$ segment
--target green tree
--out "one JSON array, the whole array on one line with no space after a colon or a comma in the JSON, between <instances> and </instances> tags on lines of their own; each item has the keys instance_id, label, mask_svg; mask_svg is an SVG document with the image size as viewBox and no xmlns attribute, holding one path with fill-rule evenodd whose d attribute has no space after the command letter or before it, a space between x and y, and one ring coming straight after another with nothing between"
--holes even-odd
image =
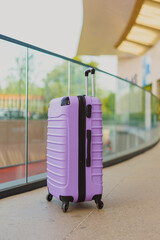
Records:
<instances>
[{"instance_id":1,"label":"green tree","mask_svg":"<svg viewBox=\"0 0 160 240\"><path fill-rule=\"evenodd\" d=\"M64 62L63 64L59 66L54 69L49 73L47 75L45 79L43 79L44 85L44 97L45 107L44 111L46 112L48 109L48 105L51 99L60 97L65 96L67 95L68 83L68 66L67 62Z\"/></svg>"},{"instance_id":2,"label":"green tree","mask_svg":"<svg viewBox=\"0 0 160 240\"><path fill-rule=\"evenodd\" d=\"M26 92L26 58L24 57L18 57L15 59L16 63L16 67L14 68L10 68L11 72L5 79L5 80L7 84L6 88L2 90L2 93L7 94L19 94L19 96L24 95ZM30 61L33 59L33 55L32 54L29 58L29 62ZM30 68L30 73L32 72Z\"/></svg>"},{"instance_id":3,"label":"green tree","mask_svg":"<svg viewBox=\"0 0 160 240\"><path fill-rule=\"evenodd\" d=\"M91 62L85 62L85 64L86 64L93 67L97 68L98 67L98 63L94 61L89 61ZM79 62L82 62L82 58L79 56L75 56L73 59Z\"/></svg>"},{"instance_id":4,"label":"green tree","mask_svg":"<svg viewBox=\"0 0 160 240\"><path fill-rule=\"evenodd\" d=\"M104 97L100 97L100 99L102 103L102 109L103 119L108 120L114 120L115 114L115 94L111 92L112 93L107 93L106 91L106 96Z\"/></svg>"}]
</instances>

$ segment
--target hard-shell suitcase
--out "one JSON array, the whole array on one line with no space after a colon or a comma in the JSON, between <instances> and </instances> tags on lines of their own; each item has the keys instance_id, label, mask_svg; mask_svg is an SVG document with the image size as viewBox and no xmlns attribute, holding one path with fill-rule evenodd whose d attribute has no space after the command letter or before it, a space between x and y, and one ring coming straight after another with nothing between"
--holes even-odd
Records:
<instances>
[{"instance_id":1,"label":"hard-shell suitcase","mask_svg":"<svg viewBox=\"0 0 160 240\"><path fill-rule=\"evenodd\" d=\"M71 96L54 99L49 103L48 118L47 147L47 181L48 191L47 200L51 201L53 196L62 201L62 208L65 213L68 210L69 202L80 202L94 200L100 210L103 206L103 202L101 201L102 193L102 170L103 166L102 162L103 158L102 129L102 118L101 101L96 97L94 97L94 80L95 68L85 70L86 88L86 96ZM92 97L87 96L88 94L88 75L91 71L92 79Z\"/></svg>"}]
</instances>

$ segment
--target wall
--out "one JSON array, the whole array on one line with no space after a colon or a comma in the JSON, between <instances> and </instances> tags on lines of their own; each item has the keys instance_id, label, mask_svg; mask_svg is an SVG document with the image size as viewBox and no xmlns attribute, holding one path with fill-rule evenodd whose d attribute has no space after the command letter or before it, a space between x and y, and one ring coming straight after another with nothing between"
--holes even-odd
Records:
<instances>
[{"instance_id":1,"label":"wall","mask_svg":"<svg viewBox=\"0 0 160 240\"><path fill-rule=\"evenodd\" d=\"M139 86L142 86L142 77L143 73L142 64L142 60L145 56L149 56L151 59L151 76L150 74L152 85L152 90L153 94L157 95L158 93L157 84L157 80L159 80L160 78L160 69L159 65L160 57L160 40L157 44L146 53L142 56L135 57L131 58L126 58L124 59L120 58L118 62L118 76L129 80L130 81L135 81L135 78L138 80L136 81ZM134 76L138 75L137 76L137 77Z\"/></svg>"}]
</instances>

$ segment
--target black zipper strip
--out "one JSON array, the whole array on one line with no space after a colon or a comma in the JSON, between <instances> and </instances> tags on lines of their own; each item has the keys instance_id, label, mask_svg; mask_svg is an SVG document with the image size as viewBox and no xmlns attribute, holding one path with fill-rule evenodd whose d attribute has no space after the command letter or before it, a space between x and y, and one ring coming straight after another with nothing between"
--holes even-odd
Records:
<instances>
[{"instance_id":1,"label":"black zipper strip","mask_svg":"<svg viewBox=\"0 0 160 240\"><path fill-rule=\"evenodd\" d=\"M78 96L79 102L79 139L79 168L78 173L79 171L78 182L78 190L79 194L78 198L78 202L82 202L85 200L86 188L86 184L85 167L85 147L86 123L86 103L85 96Z\"/></svg>"}]
</instances>

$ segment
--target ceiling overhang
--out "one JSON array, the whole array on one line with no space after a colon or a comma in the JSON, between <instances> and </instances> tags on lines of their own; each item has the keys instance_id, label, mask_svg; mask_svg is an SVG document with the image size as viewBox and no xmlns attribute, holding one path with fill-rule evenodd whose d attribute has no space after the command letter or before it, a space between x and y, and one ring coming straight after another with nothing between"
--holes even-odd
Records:
<instances>
[{"instance_id":1,"label":"ceiling overhang","mask_svg":"<svg viewBox=\"0 0 160 240\"><path fill-rule=\"evenodd\" d=\"M160 0L137 0L131 16L127 26L117 43L115 44L115 48L116 48L120 51L130 53L134 55L141 55L143 54L156 44L157 42L160 38Z\"/></svg>"},{"instance_id":2,"label":"ceiling overhang","mask_svg":"<svg viewBox=\"0 0 160 240\"><path fill-rule=\"evenodd\" d=\"M97 56L102 55L117 55L120 57L129 57L142 54L155 44L159 40L160 26L160 7L160 0L125 0L121 1L117 0L108 1L104 0L94 1L96 0L83 0L83 25L79 42L77 53L77 55L93 55ZM150 7L153 11L149 10Z\"/></svg>"}]
</instances>

